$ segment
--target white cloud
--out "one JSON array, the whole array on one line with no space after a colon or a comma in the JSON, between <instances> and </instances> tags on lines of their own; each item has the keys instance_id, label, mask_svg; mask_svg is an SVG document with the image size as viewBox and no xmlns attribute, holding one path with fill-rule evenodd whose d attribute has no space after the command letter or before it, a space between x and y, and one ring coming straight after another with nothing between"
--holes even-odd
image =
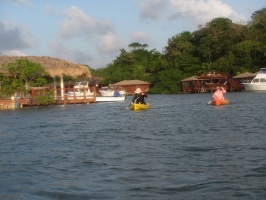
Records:
<instances>
[{"instance_id":1,"label":"white cloud","mask_svg":"<svg viewBox=\"0 0 266 200\"><path fill-rule=\"evenodd\" d=\"M148 43L152 42L153 40L147 33L140 31L136 31L132 33L130 37L130 40L133 42Z\"/></svg>"},{"instance_id":2,"label":"white cloud","mask_svg":"<svg viewBox=\"0 0 266 200\"><path fill-rule=\"evenodd\" d=\"M163 0L146 0L146 1L141 0L139 1L135 1L137 5L140 9L140 15L141 19L145 20L146 19L156 20L160 18L164 12L164 8L167 6L168 2L168 0L167 1Z\"/></svg>"},{"instance_id":3,"label":"white cloud","mask_svg":"<svg viewBox=\"0 0 266 200\"><path fill-rule=\"evenodd\" d=\"M240 15L236 12L228 5L224 3L220 0L140 0L135 0L136 3L140 10L140 15L141 19L162 20L166 20L167 23L167 18L173 21L181 20L190 22L190 24L194 26L200 24L208 22L213 19L219 17L223 17L228 18L236 22L245 20L244 16Z\"/></svg>"},{"instance_id":4,"label":"white cloud","mask_svg":"<svg viewBox=\"0 0 266 200\"><path fill-rule=\"evenodd\" d=\"M0 21L0 51L8 51L18 49L22 49L31 47L33 44L33 39L29 37L31 35L27 29L28 28L15 26L13 29L11 25L6 22L4 22Z\"/></svg>"},{"instance_id":5,"label":"white cloud","mask_svg":"<svg viewBox=\"0 0 266 200\"><path fill-rule=\"evenodd\" d=\"M77 63L84 64L88 65L93 68L101 68L106 67L107 63L110 63L112 58L113 58L113 55L109 54L101 54L96 52L98 51L88 52L84 53L84 51L76 50L67 46L64 43L58 42L51 44L51 48L54 50L51 53L52 56L55 57L71 61Z\"/></svg>"},{"instance_id":6,"label":"white cloud","mask_svg":"<svg viewBox=\"0 0 266 200\"><path fill-rule=\"evenodd\" d=\"M119 49L124 47L125 45L125 43L116 35L112 33L107 34L102 36L100 36L99 41L97 47L99 51L99 52L106 53L110 53L117 52Z\"/></svg>"},{"instance_id":7,"label":"white cloud","mask_svg":"<svg viewBox=\"0 0 266 200\"><path fill-rule=\"evenodd\" d=\"M32 8L33 6L30 1L31 0L12 0L13 3L17 5L23 5L27 7L28 8Z\"/></svg>"},{"instance_id":8,"label":"white cloud","mask_svg":"<svg viewBox=\"0 0 266 200\"><path fill-rule=\"evenodd\" d=\"M4 55L15 56L27 56L27 54L17 49L13 49L15 50L5 51L0 52Z\"/></svg>"},{"instance_id":9,"label":"white cloud","mask_svg":"<svg viewBox=\"0 0 266 200\"><path fill-rule=\"evenodd\" d=\"M67 47L67 46L60 42L56 42L51 45L53 52L52 54L56 57L61 58L67 60L71 60L71 61L83 64L88 64L92 60L93 56L91 56L81 51L72 49L72 48Z\"/></svg>"},{"instance_id":10,"label":"white cloud","mask_svg":"<svg viewBox=\"0 0 266 200\"><path fill-rule=\"evenodd\" d=\"M117 35L114 29L112 22L109 20L101 20L92 18L79 8L73 6L68 9L60 13L66 18L60 23L59 37L56 41L60 41L61 44L53 44L53 48L57 56L65 59L72 60L75 62L85 63L95 68L104 67L108 63L110 63L115 54L119 53L119 49L125 47L125 43L121 37ZM74 46L79 49L80 50L73 50ZM89 56L87 52L91 52ZM47 9L51 11L51 8ZM72 48L68 48L68 46Z\"/></svg>"},{"instance_id":11,"label":"white cloud","mask_svg":"<svg viewBox=\"0 0 266 200\"><path fill-rule=\"evenodd\" d=\"M102 21L94 19L90 17L85 13L81 10L74 6L71 7L71 8L62 12L63 15L67 17L67 19L62 22L60 26L60 36L67 39L73 37L78 37L82 36L88 39L89 39L93 36L95 36L105 34L110 31L113 31L113 27L112 23L108 20L102 20Z\"/></svg>"},{"instance_id":12,"label":"white cloud","mask_svg":"<svg viewBox=\"0 0 266 200\"><path fill-rule=\"evenodd\" d=\"M56 9L57 8L52 7L54 6L46 5L44 9L47 14L54 15L58 13Z\"/></svg>"},{"instance_id":13,"label":"white cloud","mask_svg":"<svg viewBox=\"0 0 266 200\"><path fill-rule=\"evenodd\" d=\"M175 19L186 18L190 20L190 22L198 23L205 23L215 18L220 17L225 17L235 21L243 20L245 18L244 17L236 13L231 7L219 0L189 0L191 1L183 0L170 0L171 10L170 15L169 15L171 19Z\"/></svg>"}]
</instances>

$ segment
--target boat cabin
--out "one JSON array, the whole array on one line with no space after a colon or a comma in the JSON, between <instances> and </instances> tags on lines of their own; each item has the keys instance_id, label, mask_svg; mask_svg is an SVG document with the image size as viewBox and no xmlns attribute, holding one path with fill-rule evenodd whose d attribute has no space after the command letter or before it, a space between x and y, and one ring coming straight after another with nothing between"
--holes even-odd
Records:
<instances>
[{"instance_id":1,"label":"boat cabin","mask_svg":"<svg viewBox=\"0 0 266 200\"><path fill-rule=\"evenodd\" d=\"M255 83L266 84L266 68L261 68L261 69L257 74L253 80L252 79L251 83Z\"/></svg>"}]
</instances>

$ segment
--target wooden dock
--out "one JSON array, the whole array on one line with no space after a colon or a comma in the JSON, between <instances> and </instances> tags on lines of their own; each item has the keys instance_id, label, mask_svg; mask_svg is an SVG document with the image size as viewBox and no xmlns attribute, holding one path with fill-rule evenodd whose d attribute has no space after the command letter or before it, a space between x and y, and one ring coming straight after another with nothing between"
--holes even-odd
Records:
<instances>
[{"instance_id":1,"label":"wooden dock","mask_svg":"<svg viewBox=\"0 0 266 200\"><path fill-rule=\"evenodd\" d=\"M42 105L37 103L34 98L21 98L16 100L2 99L0 101L0 110L6 110L20 108L26 107L43 106L48 106L46 105ZM81 104L96 103L96 97L92 97L94 98L74 99L70 99L72 100L66 99L56 99L54 103L48 104L51 105L58 105L77 104Z\"/></svg>"},{"instance_id":2,"label":"wooden dock","mask_svg":"<svg viewBox=\"0 0 266 200\"><path fill-rule=\"evenodd\" d=\"M0 110L15 109L16 108L16 104L15 100L7 99L3 99L1 100L0 98Z\"/></svg>"},{"instance_id":3,"label":"wooden dock","mask_svg":"<svg viewBox=\"0 0 266 200\"><path fill-rule=\"evenodd\" d=\"M50 92L50 93L54 94L52 98L54 98L53 102L52 103L48 103L48 105L58 105L77 104L81 104L96 103L96 93L95 88L93 88L94 92L94 96L86 96L84 91L84 96L68 96L67 93L69 89L70 88L65 88L63 93L61 89L53 89L41 88L43 89L33 90L35 91L30 91L28 96L22 97L12 97L9 99L0 99L0 110L14 109L19 108L27 107L42 106L47 106L47 104L43 105L38 102L37 98L35 97L44 95Z\"/></svg>"}]
</instances>

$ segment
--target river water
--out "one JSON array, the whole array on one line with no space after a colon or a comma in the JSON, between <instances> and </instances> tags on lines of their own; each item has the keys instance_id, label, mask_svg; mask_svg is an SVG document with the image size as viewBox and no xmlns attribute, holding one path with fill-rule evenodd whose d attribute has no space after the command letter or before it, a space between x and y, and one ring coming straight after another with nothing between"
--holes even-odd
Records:
<instances>
[{"instance_id":1,"label":"river water","mask_svg":"<svg viewBox=\"0 0 266 200\"><path fill-rule=\"evenodd\" d=\"M1 157L0 166L0 199L17 200L26 200L31 199L40 200L133 199L157 200L172 199L265 199L266 193L266 134L265 99L266 93L238 92L236 93L227 93L226 97L231 101L229 105L218 107L207 105L212 94L151 95L145 100L152 104L149 110L139 112L126 109L132 97L127 98L125 102L88 104L80 105L54 106L0 111L0 153Z\"/></svg>"}]
</instances>

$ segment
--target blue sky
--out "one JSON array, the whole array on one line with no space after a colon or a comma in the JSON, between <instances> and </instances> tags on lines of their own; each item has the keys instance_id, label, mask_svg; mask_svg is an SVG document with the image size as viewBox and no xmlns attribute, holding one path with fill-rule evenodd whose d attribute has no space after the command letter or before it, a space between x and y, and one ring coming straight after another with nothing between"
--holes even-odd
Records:
<instances>
[{"instance_id":1,"label":"blue sky","mask_svg":"<svg viewBox=\"0 0 266 200\"><path fill-rule=\"evenodd\" d=\"M122 48L128 50L128 45L134 42L138 42L142 44L148 44L149 49L156 49L161 52L167 44L168 39L184 31L196 31L199 24L204 25L211 20L217 17L226 17L237 23L245 23L249 20L253 12L266 7L266 0L0 0L0 55L37 56L48 56L55 57L83 64L86 64L95 69L105 67L114 60L119 55Z\"/></svg>"}]
</instances>

